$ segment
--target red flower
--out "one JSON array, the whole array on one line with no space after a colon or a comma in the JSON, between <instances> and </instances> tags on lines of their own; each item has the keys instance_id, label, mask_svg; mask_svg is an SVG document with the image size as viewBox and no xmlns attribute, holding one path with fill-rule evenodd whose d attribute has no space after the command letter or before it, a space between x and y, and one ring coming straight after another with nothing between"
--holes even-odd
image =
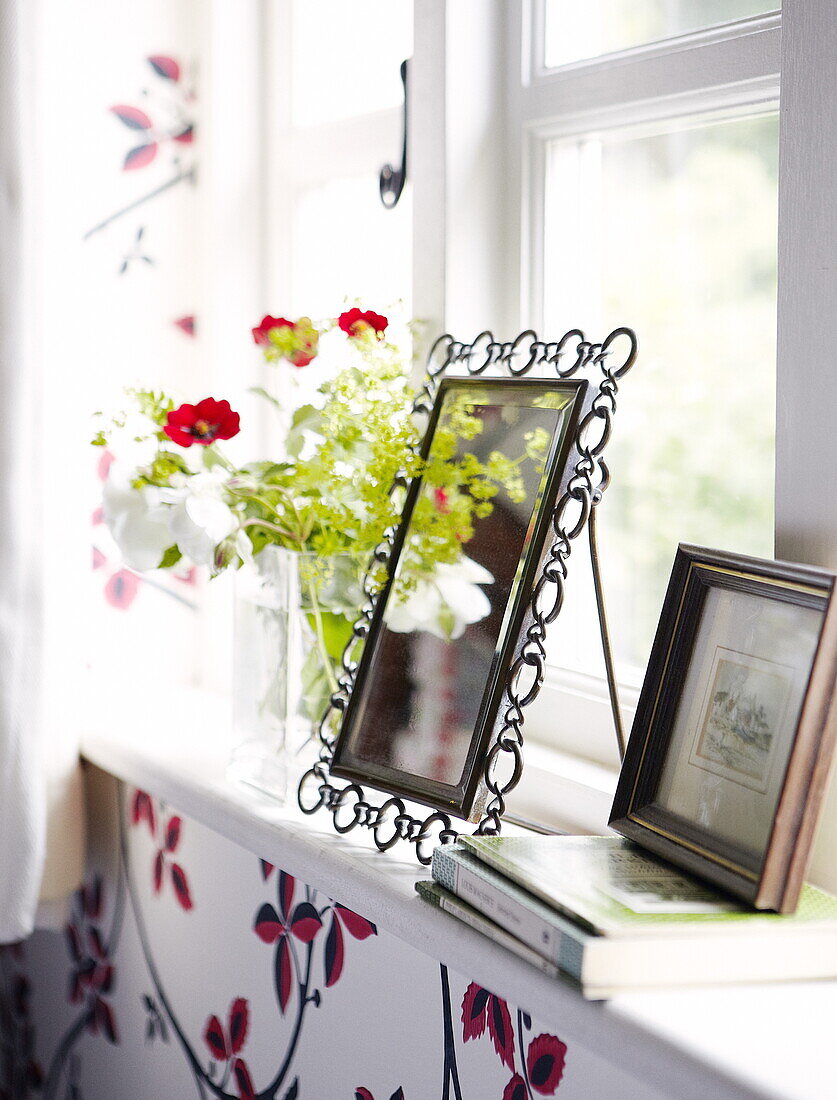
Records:
<instances>
[{"instance_id":1,"label":"red flower","mask_svg":"<svg viewBox=\"0 0 837 1100\"><path fill-rule=\"evenodd\" d=\"M553 1035L541 1034L530 1042L526 1058L527 1070L532 1089L542 1095L553 1095L561 1080L564 1068L567 1049L566 1044Z\"/></svg>"},{"instance_id":2,"label":"red flower","mask_svg":"<svg viewBox=\"0 0 837 1100\"><path fill-rule=\"evenodd\" d=\"M279 328L294 328L294 322L281 317L273 317L269 315L265 315L259 325L252 329L253 338L255 343L260 346L266 346L270 343L269 338L269 333L272 329Z\"/></svg>"},{"instance_id":3,"label":"red flower","mask_svg":"<svg viewBox=\"0 0 837 1100\"><path fill-rule=\"evenodd\" d=\"M372 329L380 339L389 324L387 318L372 311L361 311L357 306L353 308L341 314L338 319L338 324L341 330L351 337L361 336L368 329Z\"/></svg>"},{"instance_id":4,"label":"red flower","mask_svg":"<svg viewBox=\"0 0 837 1100\"><path fill-rule=\"evenodd\" d=\"M301 317L296 322L285 318L266 315L257 327L251 330L256 344L265 348L267 359L272 360L285 358L298 368L306 366L316 357L318 350L319 332L308 317Z\"/></svg>"},{"instance_id":5,"label":"red flower","mask_svg":"<svg viewBox=\"0 0 837 1100\"><path fill-rule=\"evenodd\" d=\"M197 405L185 404L167 414L167 422L163 428L164 433L174 442L181 446L189 448L194 442L204 445L209 445L217 439L229 439L238 434L240 418L238 413L233 411L226 400L217 401L209 397L200 401Z\"/></svg>"},{"instance_id":6,"label":"red flower","mask_svg":"<svg viewBox=\"0 0 837 1100\"><path fill-rule=\"evenodd\" d=\"M450 508L448 493L444 488L436 488L434 491L434 500L437 511L442 514L449 514Z\"/></svg>"}]
</instances>

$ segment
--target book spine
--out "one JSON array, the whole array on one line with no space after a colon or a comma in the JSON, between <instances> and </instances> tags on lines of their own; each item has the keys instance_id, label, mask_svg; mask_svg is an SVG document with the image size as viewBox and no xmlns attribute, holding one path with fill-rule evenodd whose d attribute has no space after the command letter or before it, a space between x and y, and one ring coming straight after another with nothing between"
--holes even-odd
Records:
<instances>
[{"instance_id":1,"label":"book spine","mask_svg":"<svg viewBox=\"0 0 837 1100\"><path fill-rule=\"evenodd\" d=\"M483 873L482 868L462 863L439 846L434 852L431 872L434 880L530 947L540 956L577 981L581 982L584 941L573 937L569 930L564 930L530 908L523 899L510 895L492 872Z\"/></svg>"},{"instance_id":2,"label":"book spine","mask_svg":"<svg viewBox=\"0 0 837 1100\"><path fill-rule=\"evenodd\" d=\"M458 903L456 898L451 899L434 897L433 902L437 907L455 917L463 923L516 954L551 978L557 978L564 973L558 966L498 927L492 927L493 923L481 913L469 912L469 906L465 903ZM428 900L432 895L422 894Z\"/></svg>"}]
</instances>

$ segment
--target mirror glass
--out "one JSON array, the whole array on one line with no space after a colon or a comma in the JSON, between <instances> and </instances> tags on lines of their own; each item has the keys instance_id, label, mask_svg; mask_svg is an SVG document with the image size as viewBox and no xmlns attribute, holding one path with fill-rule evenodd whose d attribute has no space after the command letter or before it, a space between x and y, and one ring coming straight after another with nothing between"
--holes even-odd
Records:
<instances>
[{"instance_id":1,"label":"mirror glass","mask_svg":"<svg viewBox=\"0 0 837 1100\"><path fill-rule=\"evenodd\" d=\"M551 513L572 450L585 381L447 379L442 382L424 444L425 471L411 486L391 559L390 579L381 593L340 734L332 768L333 774L353 778L467 817L478 791L479 761L486 750L544 542L550 530Z\"/></svg>"}]
</instances>

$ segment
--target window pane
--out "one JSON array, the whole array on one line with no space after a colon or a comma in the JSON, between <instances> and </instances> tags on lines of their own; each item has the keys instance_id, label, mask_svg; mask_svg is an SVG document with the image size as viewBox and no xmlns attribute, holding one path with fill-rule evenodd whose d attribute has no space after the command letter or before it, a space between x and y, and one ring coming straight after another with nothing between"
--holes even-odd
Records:
<instances>
[{"instance_id":1,"label":"window pane","mask_svg":"<svg viewBox=\"0 0 837 1100\"><path fill-rule=\"evenodd\" d=\"M323 123L398 105L403 101L400 63L412 55L413 0L297 0L293 1L293 122L296 126Z\"/></svg>"},{"instance_id":2,"label":"window pane","mask_svg":"<svg viewBox=\"0 0 837 1100\"><path fill-rule=\"evenodd\" d=\"M295 310L313 317L334 316L346 297L361 300L366 308L385 311L398 300L404 301L405 315L409 315L411 292L412 218L411 190L408 183L395 209L386 209L380 201L377 174L335 179L322 186L304 191L299 198L294 226L292 293Z\"/></svg>"},{"instance_id":3,"label":"window pane","mask_svg":"<svg viewBox=\"0 0 837 1100\"><path fill-rule=\"evenodd\" d=\"M771 11L781 6L780 0L588 0L584 4L574 0L545 0L545 27L544 62L547 67L554 67L653 42L723 23Z\"/></svg>"},{"instance_id":4,"label":"window pane","mask_svg":"<svg viewBox=\"0 0 837 1100\"><path fill-rule=\"evenodd\" d=\"M608 460L614 474L599 516L602 565L618 662L639 672L646 662L677 542L686 541L764 556L772 555L775 397L777 118L771 116L690 126L663 135L635 137L615 132L549 146L546 188L545 335L554 336L577 324L596 340L618 325L628 324L638 332L639 354L634 371L623 382ZM553 631L552 661L591 672L601 670L591 589L583 581L586 547L578 540L564 609Z\"/></svg>"}]
</instances>

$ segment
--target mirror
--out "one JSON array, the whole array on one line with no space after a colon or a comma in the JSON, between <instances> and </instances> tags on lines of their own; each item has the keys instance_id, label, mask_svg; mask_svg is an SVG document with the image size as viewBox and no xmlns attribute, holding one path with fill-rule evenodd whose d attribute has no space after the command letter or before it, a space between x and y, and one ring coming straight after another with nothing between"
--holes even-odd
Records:
<instances>
[{"instance_id":1,"label":"mirror","mask_svg":"<svg viewBox=\"0 0 837 1100\"><path fill-rule=\"evenodd\" d=\"M550 546L552 512L579 456L574 444L581 416L588 408L586 380L445 378L440 385L423 445L424 472L410 487L390 559L387 580L379 596L339 734L330 772L474 820L484 801L483 764L497 730L502 726L508 674L525 640L525 618L544 553Z\"/></svg>"}]
</instances>

